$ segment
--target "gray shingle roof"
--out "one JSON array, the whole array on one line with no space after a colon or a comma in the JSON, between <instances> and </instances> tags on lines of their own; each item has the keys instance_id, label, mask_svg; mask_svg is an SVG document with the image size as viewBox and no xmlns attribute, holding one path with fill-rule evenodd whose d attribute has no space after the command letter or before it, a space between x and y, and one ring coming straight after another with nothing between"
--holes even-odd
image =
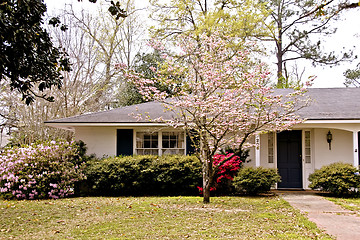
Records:
<instances>
[{"instance_id":1,"label":"gray shingle roof","mask_svg":"<svg viewBox=\"0 0 360 240\"><path fill-rule=\"evenodd\" d=\"M360 88L309 88L307 94L312 100L309 106L302 109L298 113L300 116L309 120L360 120ZM141 104L113 109L112 110L81 115L72 117L48 121L45 123L141 123L143 122L150 123L146 120L137 121L133 114L141 113L144 116L149 115L151 119L154 119L161 116L165 119L170 119L175 116L171 111L164 112L164 108L162 104L158 102L150 102ZM286 94L291 90L285 89L276 89L275 94Z\"/></svg>"},{"instance_id":2,"label":"gray shingle roof","mask_svg":"<svg viewBox=\"0 0 360 240\"><path fill-rule=\"evenodd\" d=\"M360 88L310 88L307 94L312 100L309 106L302 109L298 112L300 116L309 120L360 120Z\"/></svg>"}]
</instances>

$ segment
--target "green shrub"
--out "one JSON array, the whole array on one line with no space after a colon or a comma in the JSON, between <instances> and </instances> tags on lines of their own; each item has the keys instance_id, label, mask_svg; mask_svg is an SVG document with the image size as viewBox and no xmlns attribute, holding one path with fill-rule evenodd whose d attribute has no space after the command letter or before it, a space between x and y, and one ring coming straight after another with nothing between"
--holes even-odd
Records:
<instances>
[{"instance_id":1,"label":"green shrub","mask_svg":"<svg viewBox=\"0 0 360 240\"><path fill-rule=\"evenodd\" d=\"M334 163L329 165L325 166L318 170L315 170L315 172L309 176L309 181L312 183L308 186L313 189L317 189L329 192L337 196L344 195L349 195L353 194L357 192L360 185L360 176L357 169L353 166L349 164L341 163Z\"/></svg>"},{"instance_id":2,"label":"green shrub","mask_svg":"<svg viewBox=\"0 0 360 240\"><path fill-rule=\"evenodd\" d=\"M187 156L169 155L165 156L137 155L138 156L115 157L104 159L89 161L85 171L87 178L79 188L83 195L99 195L108 196L131 195L139 196L140 195L194 195L198 192L196 187L202 183L201 164L199 160L194 156Z\"/></svg>"},{"instance_id":3,"label":"green shrub","mask_svg":"<svg viewBox=\"0 0 360 240\"><path fill-rule=\"evenodd\" d=\"M245 167L239 170L238 175L234 178L233 182L236 192L251 195L256 195L260 193L264 193L270 191L271 186L280 181L280 176L277 171L277 169L273 169L260 167L255 168L251 167Z\"/></svg>"}]
</instances>

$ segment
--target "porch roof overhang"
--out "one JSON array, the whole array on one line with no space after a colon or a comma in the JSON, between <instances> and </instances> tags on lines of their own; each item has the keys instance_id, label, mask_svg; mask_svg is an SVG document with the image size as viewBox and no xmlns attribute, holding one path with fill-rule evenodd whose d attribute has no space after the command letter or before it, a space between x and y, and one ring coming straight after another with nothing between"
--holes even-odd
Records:
<instances>
[{"instance_id":1,"label":"porch roof overhang","mask_svg":"<svg viewBox=\"0 0 360 240\"><path fill-rule=\"evenodd\" d=\"M323 128L336 129L349 131L353 132L358 131L360 131L360 119L329 119L323 120L325 119L308 119L301 123L294 126L293 129L312 128Z\"/></svg>"}]
</instances>

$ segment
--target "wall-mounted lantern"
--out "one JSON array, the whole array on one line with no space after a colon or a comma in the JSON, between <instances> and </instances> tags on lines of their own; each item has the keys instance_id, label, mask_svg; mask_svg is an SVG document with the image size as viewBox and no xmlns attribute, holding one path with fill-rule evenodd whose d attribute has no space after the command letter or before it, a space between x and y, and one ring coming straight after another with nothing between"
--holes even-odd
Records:
<instances>
[{"instance_id":1,"label":"wall-mounted lantern","mask_svg":"<svg viewBox=\"0 0 360 240\"><path fill-rule=\"evenodd\" d=\"M330 129L326 136L327 137L327 141L329 145L329 150L331 150L331 145L332 137L332 133L330 131Z\"/></svg>"}]
</instances>

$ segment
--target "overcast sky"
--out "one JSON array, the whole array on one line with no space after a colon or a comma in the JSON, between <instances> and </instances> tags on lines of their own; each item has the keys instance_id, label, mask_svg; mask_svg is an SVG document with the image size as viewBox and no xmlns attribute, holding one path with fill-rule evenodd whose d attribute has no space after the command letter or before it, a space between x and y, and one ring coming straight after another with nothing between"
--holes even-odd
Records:
<instances>
[{"instance_id":1,"label":"overcast sky","mask_svg":"<svg viewBox=\"0 0 360 240\"><path fill-rule=\"evenodd\" d=\"M328 38L325 46L327 51L342 51L344 46L346 50L352 48L357 45L355 52L360 58L360 9L352 9L342 14L342 20L336 22L337 32ZM310 64L307 63L303 65L306 69L306 76L314 75L318 76L314 83L313 87L344 87L344 79L343 72L349 68L355 68L360 61L360 59L358 59L352 62L345 62L338 66L328 67L329 66L315 68ZM62 9L66 3L72 3L74 7L79 9L84 8L95 8L97 4L90 3L86 0L79 3L78 0L44 0L48 8L48 12L50 13L58 9ZM135 3L140 7L144 7L146 0L139 0Z\"/></svg>"}]
</instances>

